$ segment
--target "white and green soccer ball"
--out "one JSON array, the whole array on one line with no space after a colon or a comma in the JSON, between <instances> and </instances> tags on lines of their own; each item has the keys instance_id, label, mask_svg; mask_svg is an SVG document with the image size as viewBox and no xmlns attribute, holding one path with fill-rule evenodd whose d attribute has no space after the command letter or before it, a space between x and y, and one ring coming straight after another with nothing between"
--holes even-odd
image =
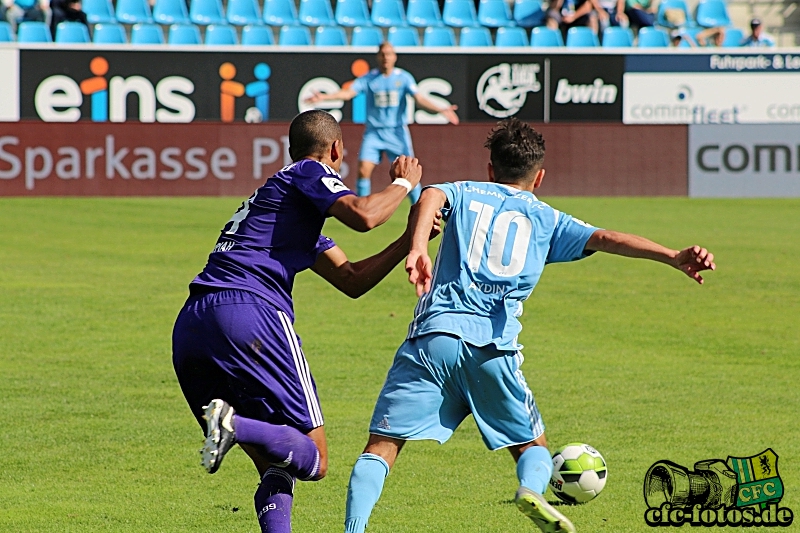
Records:
<instances>
[{"instance_id":1,"label":"white and green soccer ball","mask_svg":"<svg viewBox=\"0 0 800 533\"><path fill-rule=\"evenodd\" d=\"M607 465L601 454L590 445L582 443L570 443L556 451L553 455L553 471L550 483L551 490L563 501L574 504L588 502L597 496L605 486L607 478Z\"/></svg>"}]
</instances>

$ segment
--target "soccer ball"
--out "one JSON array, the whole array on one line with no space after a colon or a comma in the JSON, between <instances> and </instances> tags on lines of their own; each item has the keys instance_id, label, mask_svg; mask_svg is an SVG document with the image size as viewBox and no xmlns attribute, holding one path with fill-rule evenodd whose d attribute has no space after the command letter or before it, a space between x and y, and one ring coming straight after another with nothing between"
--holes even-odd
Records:
<instances>
[{"instance_id":1,"label":"soccer ball","mask_svg":"<svg viewBox=\"0 0 800 533\"><path fill-rule=\"evenodd\" d=\"M553 456L553 471L550 483L552 491L563 501L574 504L588 502L597 496L605 486L607 478L607 465L601 454L590 445L581 443L570 443L556 451Z\"/></svg>"}]
</instances>

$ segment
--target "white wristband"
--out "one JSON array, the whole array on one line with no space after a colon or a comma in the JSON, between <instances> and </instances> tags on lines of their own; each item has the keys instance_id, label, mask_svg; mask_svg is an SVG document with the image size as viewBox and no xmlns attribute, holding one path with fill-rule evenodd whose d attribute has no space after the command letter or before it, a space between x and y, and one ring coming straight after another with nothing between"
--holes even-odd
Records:
<instances>
[{"instance_id":1,"label":"white wristband","mask_svg":"<svg viewBox=\"0 0 800 533\"><path fill-rule=\"evenodd\" d=\"M403 187L406 188L407 192L411 192L412 188L413 188L410 182L407 180L403 178L396 178L392 183L392 185L398 185Z\"/></svg>"}]
</instances>

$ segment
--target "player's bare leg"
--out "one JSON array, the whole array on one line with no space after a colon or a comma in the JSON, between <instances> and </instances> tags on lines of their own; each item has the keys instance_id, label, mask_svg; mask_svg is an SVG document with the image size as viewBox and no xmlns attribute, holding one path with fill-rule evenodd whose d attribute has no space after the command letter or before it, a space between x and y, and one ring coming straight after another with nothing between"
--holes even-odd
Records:
<instances>
[{"instance_id":1,"label":"player's bare leg","mask_svg":"<svg viewBox=\"0 0 800 533\"><path fill-rule=\"evenodd\" d=\"M359 197L367 196L371 194L371 176L376 166L375 162L361 160L359 161L358 176L356 187L356 192Z\"/></svg>"},{"instance_id":2,"label":"player's bare leg","mask_svg":"<svg viewBox=\"0 0 800 533\"><path fill-rule=\"evenodd\" d=\"M517 464L517 474L520 481L520 486L515 497L515 502L519 510L536 524L543 533L574 533L575 529L572 523L554 507L545 500L544 495L552 473L552 461L544 434L536 439L524 444L509 447L509 451Z\"/></svg>"}]
</instances>

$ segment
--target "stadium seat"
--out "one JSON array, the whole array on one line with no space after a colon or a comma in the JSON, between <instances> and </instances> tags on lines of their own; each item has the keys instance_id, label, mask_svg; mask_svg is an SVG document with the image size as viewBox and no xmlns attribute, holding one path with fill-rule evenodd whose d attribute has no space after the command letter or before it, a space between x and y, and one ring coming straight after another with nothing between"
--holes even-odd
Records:
<instances>
[{"instance_id":1,"label":"stadium seat","mask_svg":"<svg viewBox=\"0 0 800 533\"><path fill-rule=\"evenodd\" d=\"M226 17L229 23L239 26L254 25L258 25L262 23L262 15L257 0L228 0L226 12Z\"/></svg>"},{"instance_id":2,"label":"stadium seat","mask_svg":"<svg viewBox=\"0 0 800 533\"><path fill-rule=\"evenodd\" d=\"M534 27L531 33L531 46L536 47L563 47L564 45L562 36L560 31L544 27Z\"/></svg>"},{"instance_id":3,"label":"stadium seat","mask_svg":"<svg viewBox=\"0 0 800 533\"><path fill-rule=\"evenodd\" d=\"M123 25L115 23L102 23L94 25L93 36L93 42L97 44L127 44L127 36Z\"/></svg>"},{"instance_id":4,"label":"stadium seat","mask_svg":"<svg viewBox=\"0 0 800 533\"><path fill-rule=\"evenodd\" d=\"M455 46L455 35L451 27L440 26L435 26L424 29L423 45L427 47L435 47L444 46L448 47Z\"/></svg>"},{"instance_id":5,"label":"stadium seat","mask_svg":"<svg viewBox=\"0 0 800 533\"><path fill-rule=\"evenodd\" d=\"M311 45L311 35L308 27L296 25L292 26L286 25L281 28L279 36L279 45L290 46L306 46Z\"/></svg>"},{"instance_id":6,"label":"stadium seat","mask_svg":"<svg viewBox=\"0 0 800 533\"><path fill-rule=\"evenodd\" d=\"M406 25L405 11L401 0L373 0L371 16L371 20L374 25L382 27L401 27Z\"/></svg>"},{"instance_id":7,"label":"stadium seat","mask_svg":"<svg viewBox=\"0 0 800 533\"><path fill-rule=\"evenodd\" d=\"M573 27L568 30L566 45L568 47L595 47L599 46L599 41L597 35L588 27L583 26L581 27Z\"/></svg>"},{"instance_id":8,"label":"stadium seat","mask_svg":"<svg viewBox=\"0 0 800 533\"><path fill-rule=\"evenodd\" d=\"M737 47L741 46L743 41L745 37L743 31L740 29L731 27L725 29L725 34L723 42L721 46L724 47Z\"/></svg>"},{"instance_id":9,"label":"stadium seat","mask_svg":"<svg viewBox=\"0 0 800 533\"><path fill-rule=\"evenodd\" d=\"M629 28L624 28L617 26L610 26L604 30L602 44L603 47L632 47L634 38L632 30Z\"/></svg>"},{"instance_id":10,"label":"stadium seat","mask_svg":"<svg viewBox=\"0 0 800 533\"><path fill-rule=\"evenodd\" d=\"M91 41L87 26L80 22L65 21L58 24L56 28L55 42L60 43L90 43Z\"/></svg>"},{"instance_id":11,"label":"stadium seat","mask_svg":"<svg viewBox=\"0 0 800 533\"><path fill-rule=\"evenodd\" d=\"M383 34L380 29L370 26L364 27L355 27L353 30L351 42L351 46L379 46L384 40Z\"/></svg>"},{"instance_id":12,"label":"stadium seat","mask_svg":"<svg viewBox=\"0 0 800 533\"><path fill-rule=\"evenodd\" d=\"M111 23L117 21L111 0L84 0L81 2L82 8L87 17L87 21L92 24L103 23Z\"/></svg>"},{"instance_id":13,"label":"stadium seat","mask_svg":"<svg viewBox=\"0 0 800 533\"><path fill-rule=\"evenodd\" d=\"M131 30L131 44L164 44L164 38L162 29L159 25L153 24L134 24Z\"/></svg>"},{"instance_id":14,"label":"stadium seat","mask_svg":"<svg viewBox=\"0 0 800 533\"><path fill-rule=\"evenodd\" d=\"M246 26L242 29L241 44L244 46L252 46L273 45L275 44L272 29L266 26L255 25L251 26Z\"/></svg>"},{"instance_id":15,"label":"stadium seat","mask_svg":"<svg viewBox=\"0 0 800 533\"><path fill-rule=\"evenodd\" d=\"M484 26L492 28L497 28L511 26L514 24L509 7L505 0L480 0L477 14L479 23Z\"/></svg>"},{"instance_id":16,"label":"stadium seat","mask_svg":"<svg viewBox=\"0 0 800 533\"><path fill-rule=\"evenodd\" d=\"M515 47L528 46L528 40L527 33L522 27L502 27L497 30L495 41L495 46L500 47Z\"/></svg>"},{"instance_id":17,"label":"stadium seat","mask_svg":"<svg viewBox=\"0 0 800 533\"><path fill-rule=\"evenodd\" d=\"M669 47L669 35L663 30L652 27L643 27L639 29L638 38L638 47Z\"/></svg>"},{"instance_id":18,"label":"stadium seat","mask_svg":"<svg viewBox=\"0 0 800 533\"><path fill-rule=\"evenodd\" d=\"M19 23L17 30L17 41L23 43L39 43L52 42L52 39L50 29L44 22L32 21L27 21Z\"/></svg>"},{"instance_id":19,"label":"stadium seat","mask_svg":"<svg viewBox=\"0 0 800 533\"><path fill-rule=\"evenodd\" d=\"M190 22L185 0L156 0L153 10L153 18L155 22L165 25L178 24L189 24Z\"/></svg>"},{"instance_id":20,"label":"stadium seat","mask_svg":"<svg viewBox=\"0 0 800 533\"><path fill-rule=\"evenodd\" d=\"M410 25L418 27L435 27L442 25L442 18L439 10L438 3L434 0L409 0L407 12L407 20Z\"/></svg>"},{"instance_id":21,"label":"stadium seat","mask_svg":"<svg viewBox=\"0 0 800 533\"><path fill-rule=\"evenodd\" d=\"M12 27L9 23L4 21L0 21L0 42L14 42L15 38Z\"/></svg>"},{"instance_id":22,"label":"stadium seat","mask_svg":"<svg viewBox=\"0 0 800 533\"><path fill-rule=\"evenodd\" d=\"M329 0L301 0L299 10L299 19L300 23L309 26L324 26L336 24Z\"/></svg>"},{"instance_id":23,"label":"stadium seat","mask_svg":"<svg viewBox=\"0 0 800 533\"><path fill-rule=\"evenodd\" d=\"M210 25L206 28L205 37L205 45L238 45L238 39L236 31L232 26L226 25Z\"/></svg>"},{"instance_id":24,"label":"stadium seat","mask_svg":"<svg viewBox=\"0 0 800 533\"><path fill-rule=\"evenodd\" d=\"M391 27L388 31L388 42L395 46L419 46L419 36L417 31L415 28L404 26L399 27Z\"/></svg>"},{"instance_id":25,"label":"stadium seat","mask_svg":"<svg viewBox=\"0 0 800 533\"><path fill-rule=\"evenodd\" d=\"M465 47L483 47L492 46L492 37L490 32L487 28L479 26L467 27L462 28L460 36L460 46Z\"/></svg>"},{"instance_id":26,"label":"stadium seat","mask_svg":"<svg viewBox=\"0 0 800 533\"><path fill-rule=\"evenodd\" d=\"M724 26L730 26L731 23L726 4L723 0L703 0L697 5L696 16L696 21L698 25L706 28Z\"/></svg>"},{"instance_id":27,"label":"stadium seat","mask_svg":"<svg viewBox=\"0 0 800 533\"><path fill-rule=\"evenodd\" d=\"M150 7L146 0L117 0L116 7L116 17L119 22L126 24L149 23L153 23Z\"/></svg>"},{"instance_id":28,"label":"stadium seat","mask_svg":"<svg viewBox=\"0 0 800 533\"><path fill-rule=\"evenodd\" d=\"M657 13L656 22L657 25L668 28L676 28L680 26L692 25L693 21L685 0L665 0L659 4ZM684 24L676 24L668 20L667 13L668 10L675 10L684 12L683 13Z\"/></svg>"},{"instance_id":29,"label":"stadium seat","mask_svg":"<svg viewBox=\"0 0 800 533\"><path fill-rule=\"evenodd\" d=\"M527 28L531 28L545 25L546 12L544 11L540 0L515 0L513 13L515 22L519 26Z\"/></svg>"},{"instance_id":30,"label":"stadium seat","mask_svg":"<svg viewBox=\"0 0 800 533\"><path fill-rule=\"evenodd\" d=\"M694 42L697 45L696 36L697 34L704 30L704 28L697 26L692 27L686 27L679 30L682 35L690 37ZM688 40L685 38L681 40L681 41L678 47L681 48L691 48L692 46Z\"/></svg>"},{"instance_id":31,"label":"stadium seat","mask_svg":"<svg viewBox=\"0 0 800 533\"><path fill-rule=\"evenodd\" d=\"M297 24L297 15L294 0L265 0L264 7L264 22L273 26L283 26L287 25L292 26Z\"/></svg>"},{"instance_id":32,"label":"stadium seat","mask_svg":"<svg viewBox=\"0 0 800 533\"><path fill-rule=\"evenodd\" d=\"M347 37L344 28L337 26L321 26L316 29L315 35L314 44L318 46L347 46Z\"/></svg>"},{"instance_id":33,"label":"stadium seat","mask_svg":"<svg viewBox=\"0 0 800 533\"><path fill-rule=\"evenodd\" d=\"M371 24L369 11L365 0L340 0L336 3L335 18L336 22L341 26L351 27L362 26L368 26Z\"/></svg>"},{"instance_id":34,"label":"stadium seat","mask_svg":"<svg viewBox=\"0 0 800 533\"><path fill-rule=\"evenodd\" d=\"M185 25L179 24L170 25L168 37L168 44L173 45L197 45L202 44L200 32L198 27L192 24Z\"/></svg>"},{"instance_id":35,"label":"stadium seat","mask_svg":"<svg viewBox=\"0 0 800 533\"><path fill-rule=\"evenodd\" d=\"M191 22L198 25L223 25L228 23L225 17L221 0L191 0L189 12L189 17Z\"/></svg>"},{"instance_id":36,"label":"stadium seat","mask_svg":"<svg viewBox=\"0 0 800 533\"><path fill-rule=\"evenodd\" d=\"M478 25L475 9L475 3L471 0L446 0L442 14L444 23L453 27L472 27Z\"/></svg>"}]
</instances>

